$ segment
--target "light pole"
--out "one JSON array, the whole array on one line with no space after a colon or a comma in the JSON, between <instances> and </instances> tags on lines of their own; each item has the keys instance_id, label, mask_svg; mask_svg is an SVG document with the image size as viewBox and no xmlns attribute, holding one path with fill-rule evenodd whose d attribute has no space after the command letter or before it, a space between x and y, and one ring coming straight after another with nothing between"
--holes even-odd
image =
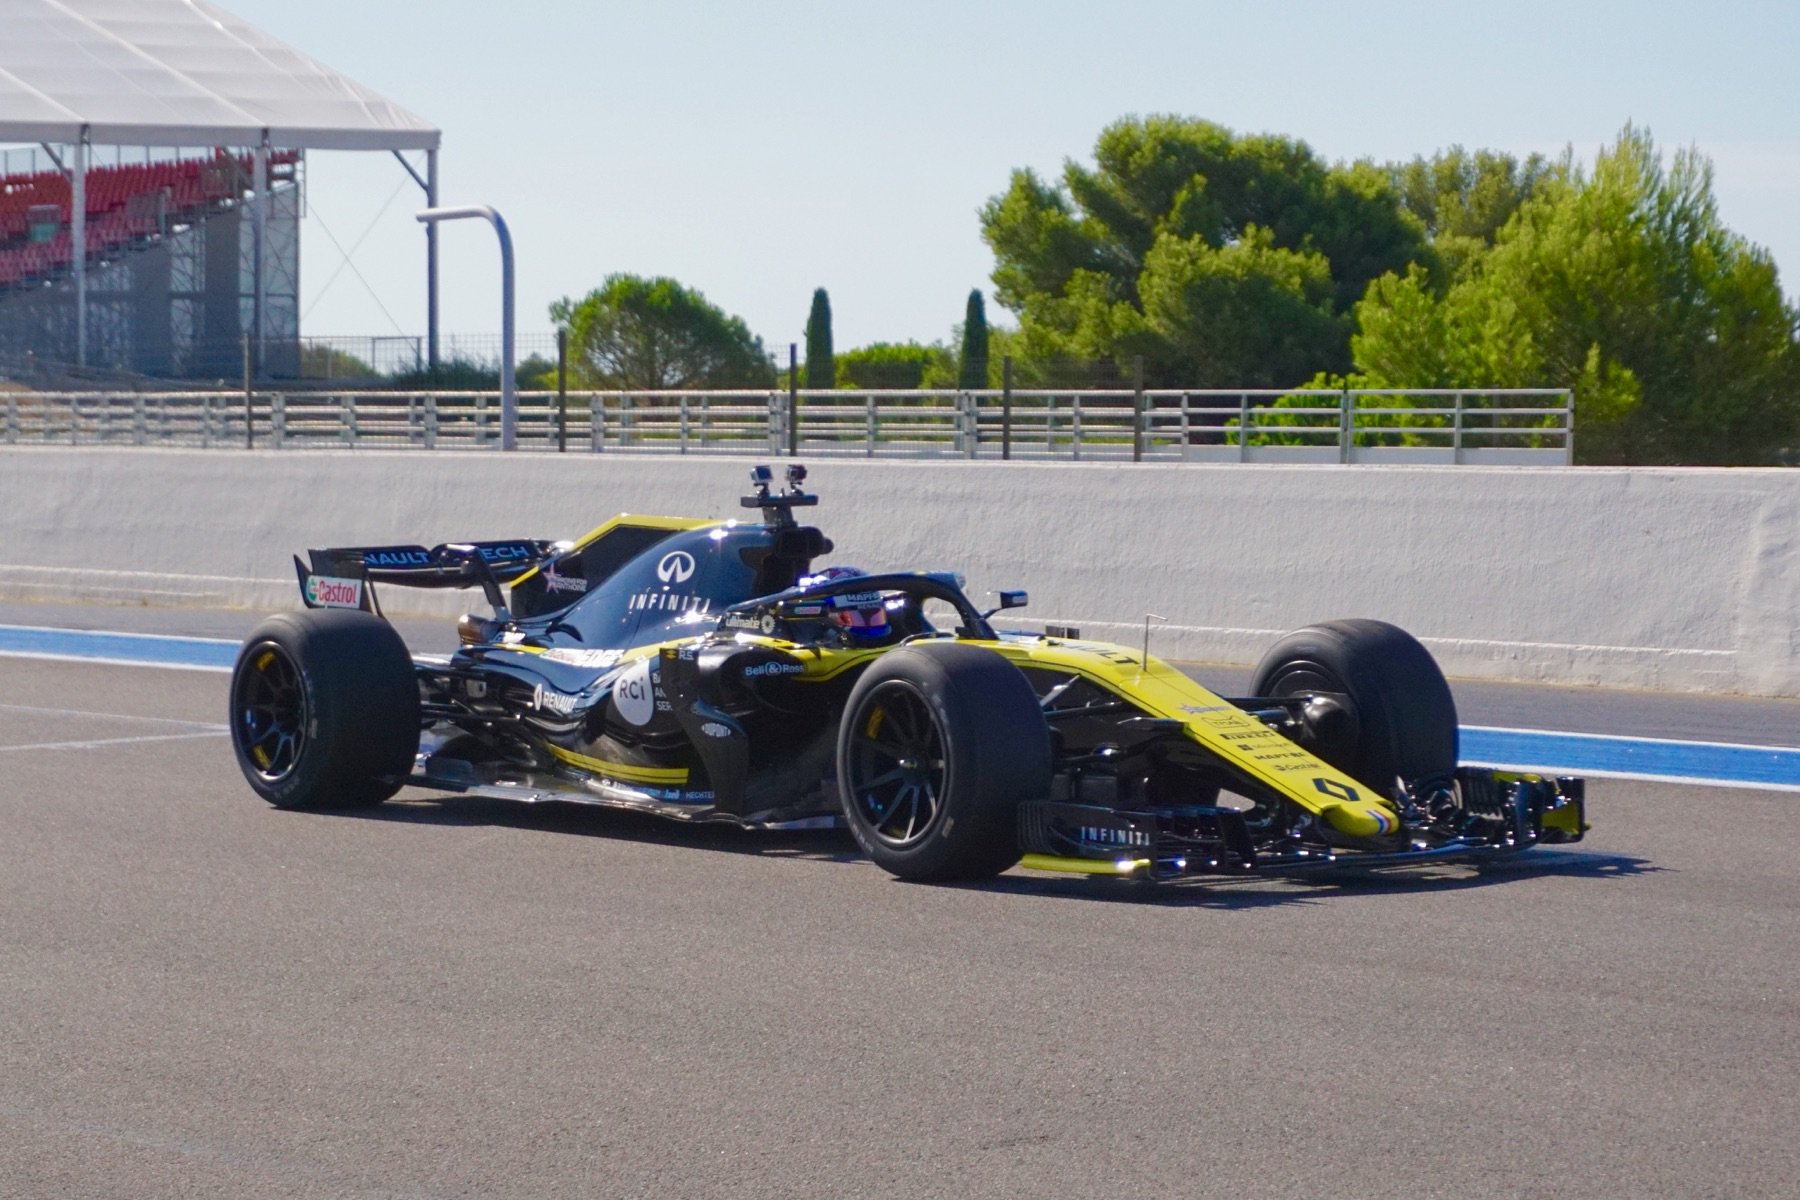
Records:
<instances>
[{"instance_id":1,"label":"light pole","mask_svg":"<svg viewBox=\"0 0 1800 1200\"><path fill-rule=\"evenodd\" d=\"M501 382L502 404L502 451L511 451L517 449L517 410L515 390L514 323L514 260L509 230L502 216L489 205L429 208L416 212L416 218L423 223L470 218L484 218L494 226L500 245L502 273L502 359Z\"/></svg>"}]
</instances>

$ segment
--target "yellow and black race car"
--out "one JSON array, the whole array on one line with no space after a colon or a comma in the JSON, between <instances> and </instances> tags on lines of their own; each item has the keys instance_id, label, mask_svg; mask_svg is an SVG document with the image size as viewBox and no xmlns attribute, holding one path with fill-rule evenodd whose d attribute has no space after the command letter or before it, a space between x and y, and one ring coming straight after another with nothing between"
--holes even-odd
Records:
<instances>
[{"instance_id":1,"label":"yellow and black race car","mask_svg":"<svg viewBox=\"0 0 1800 1200\"><path fill-rule=\"evenodd\" d=\"M909 880L975 879L1014 867L1154 879L1384 867L1447 859L1480 860L1584 836L1582 781L1459 767L1453 696L1427 650L1399 628L1369 620L1324 622L1286 637L1263 658L1248 698L1223 698L1143 650L1082 640L1077 630L995 631L989 618L1026 603L1025 592L1001 592L996 609L980 612L952 574L815 569L833 543L793 514L815 503L796 464L779 491L767 466L752 471L759 522L619 516L575 542L512 541L316 550L295 563L308 611L269 618L243 643L230 684L230 723L237 758L252 788L275 805L298 808L377 804L405 786L527 801L578 802L765 829L844 823L878 865ZM462 617L456 654L413 656L380 613L375 586L482 587L494 615Z\"/></svg>"}]
</instances>

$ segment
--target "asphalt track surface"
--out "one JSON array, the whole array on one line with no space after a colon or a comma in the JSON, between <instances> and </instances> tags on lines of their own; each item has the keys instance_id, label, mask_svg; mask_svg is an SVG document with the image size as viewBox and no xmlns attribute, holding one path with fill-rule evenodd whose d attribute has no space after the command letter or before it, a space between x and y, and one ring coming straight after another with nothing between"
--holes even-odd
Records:
<instances>
[{"instance_id":1,"label":"asphalt track surface","mask_svg":"<svg viewBox=\"0 0 1800 1200\"><path fill-rule=\"evenodd\" d=\"M1581 846L1535 851L1488 875L1457 869L1357 883L1163 887L1011 874L983 888L907 886L864 862L841 834L772 836L686 829L589 809L519 807L418 793L361 816L279 813L253 798L222 734L223 676L0 657L0 1197L1235 1195L1260 1197L1793 1196L1800 1176L1798 795L1598 780L1589 789L1594 830ZM1610 720L1673 722L1656 736L1699 736L1662 697L1627 697ZM1778 701L1727 705L1741 725L1779 721ZM145 628L122 610L100 610L92 628ZM1691 697L1692 723L1726 719Z\"/></svg>"}]
</instances>

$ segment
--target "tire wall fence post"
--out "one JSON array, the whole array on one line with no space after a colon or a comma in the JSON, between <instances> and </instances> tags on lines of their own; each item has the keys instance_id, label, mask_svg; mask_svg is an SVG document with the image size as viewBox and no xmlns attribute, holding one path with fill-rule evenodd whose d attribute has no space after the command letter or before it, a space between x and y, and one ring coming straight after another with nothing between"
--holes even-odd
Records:
<instances>
[{"instance_id":1,"label":"tire wall fence post","mask_svg":"<svg viewBox=\"0 0 1800 1200\"><path fill-rule=\"evenodd\" d=\"M559 328L557 332L557 448L559 452L567 452L567 399L566 378L567 356L567 328Z\"/></svg>"},{"instance_id":2,"label":"tire wall fence post","mask_svg":"<svg viewBox=\"0 0 1800 1200\"><path fill-rule=\"evenodd\" d=\"M1144 363L1142 355L1136 355L1133 361L1133 462L1141 462L1144 454L1147 415L1145 405L1146 400L1144 385Z\"/></svg>"},{"instance_id":3,"label":"tire wall fence post","mask_svg":"<svg viewBox=\"0 0 1800 1200\"><path fill-rule=\"evenodd\" d=\"M1339 435L1339 463L1347 464L1353 461L1354 440L1353 399L1350 389L1346 386L1340 393Z\"/></svg>"},{"instance_id":4,"label":"tire wall fence post","mask_svg":"<svg viewBox=\"0 0 1800 1200\"><path fill-rule=\"evenodd\" d=\"M1011 459L1013 363L1012 357L1008 355L1003 357L1002 370L1002 460Z\"/></svg>"},{"instance_id":5,"label":"tire wall fence post","mask_svg":"<svg viewBox=\"0 0 1800 1200\"><path fill-rule=\"evenodd\" d=\"M247 449L254 449L253 380L251 338L247 335L243 338L242 359L242 373L245 431L245 444Z\"/></svg>"},{"instance_id":6,"label":"tire wall fence post","mask_svg":"<svg viewBox=\"0 0 1800 1200\"><path fill-rule=\"evenodd\" d=\"M798 454L799 415L798 402L798 368L797 343L790 343L790 354L788 378L787 415L787 453L790 458Z\"/></svg>"}]
</instances>

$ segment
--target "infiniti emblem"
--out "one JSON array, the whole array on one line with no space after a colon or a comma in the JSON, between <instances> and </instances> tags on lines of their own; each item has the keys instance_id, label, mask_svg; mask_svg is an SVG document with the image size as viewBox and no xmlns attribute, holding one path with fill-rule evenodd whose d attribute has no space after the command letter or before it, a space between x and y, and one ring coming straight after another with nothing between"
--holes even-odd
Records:
<instances>
[{"instance_id":1,"label":"infiniti emblem","mask_svg":"<svg viewBox=\"0 0 1800 1200\"><path fill-rule=\"evenodd\" d=\"M673 551L663 557L659 562L656 569L657 578L665 583L684 583L694 574L696 564L692 555L684 551Z\"/></svg>"}]
</instances>

